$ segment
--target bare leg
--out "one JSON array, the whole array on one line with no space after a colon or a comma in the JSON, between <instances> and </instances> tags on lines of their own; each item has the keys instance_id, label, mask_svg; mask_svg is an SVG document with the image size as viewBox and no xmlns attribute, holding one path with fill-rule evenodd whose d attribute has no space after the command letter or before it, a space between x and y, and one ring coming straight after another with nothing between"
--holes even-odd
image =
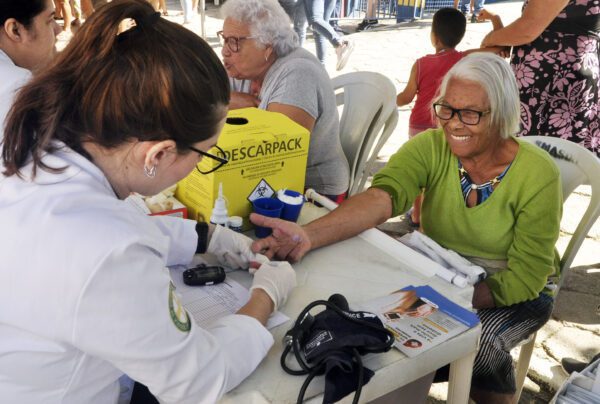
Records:
<instances>
[{"instance_id":1,"label":"bare leg","mask_svg":"<svg viewBox=\"0 0 600 404\"><path fill-rule=\"evenodd\" d=\"M94 11L94 8L92 3L91 0L81 0L82 12L85 18L89 18Z\"/></svg>"},{"instance_id":2,"label":"bare leg","mask_svg":"<svg viewBox=\"0 0 600 404\"><path fill-rule=\"evenodd\" d=\"M168 14L168 12L166 2L165 0L159 0L159 7L162 12L163 15L167 16Z\"/></svg>"},{"instance_id":3,"label":"bare leg","mask_svg":"<svg viewBox=\"0 0 600 404\"><path fill-rule=\"evenodd\" d=\"M62 19L63 18L62 13L62 9L61 9L59 0L53 0L53 1L55 8L55 18L60 19Z\"/></svg>"},{"instance_id":4,"label":"bare leg","mask_svg":"<svg viewBox=\"0 0 600 404\"><path fill-rule=\"evenodd\" d=\"M376 17L375 8L375 4L377 0L368 0L367 5L366 15L365 18L368 19L375 19Z\"/></svg>"},{"instance_id":5,"label":"bare leg","mask_svg":"<svg viewBox=\"0 0 600 404\"><path fill-rule=\"evenodd\" d=\"M159 0L148 0L148 1L157 12L159 9Z\"/></svg>"},{"instance_id":6,"label":"bare leg","mask_svg":"<svg viewBox=\"0 0 600 404\"><path fill-rule=\"evenodd\" d=\"M69 0L57 0L58 6L57 8L60 8L63 17L64 23L63 27L63 31L71 33L71 28L72 16L70 4L69 5Z\"/></svg>"},{"instance_id":7,"label":"bare leg","mask_svg":"<svg viewBox=\"0 0 600 404\"><path fill-rule=\"evenodd\" d=\"M71 7L73 19L74 19L73 23L81 18L81 7L80 0L70 0L69 2Z\"/></svg>"}]
</instances>

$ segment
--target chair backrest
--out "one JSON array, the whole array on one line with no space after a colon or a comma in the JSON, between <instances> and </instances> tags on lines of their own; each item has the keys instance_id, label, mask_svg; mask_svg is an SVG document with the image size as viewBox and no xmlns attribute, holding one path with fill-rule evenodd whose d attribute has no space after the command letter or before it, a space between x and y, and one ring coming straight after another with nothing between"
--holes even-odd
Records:
<instances>
[{"instance_id":1,"label":"chair backrest","mask_svg":"<svg viewBox=\"0 0 600 404\"><path fill-rule=\"evenodd\" d=\"M561 286L565 276L586 236L600 214L600 159L583 147L566 139L542 136L527 136L519 139L532 143L545 150L552 156L560 171L561 175L563 195L565 201L578 185L590 185L592 191L590 202L577 227L561 259L561 273L559 287Z\"/></svg>"},{"instance_id":2,"label":"chair backrest","mask_svg":"<svg viewBox=\"0 0 600 404\"><path fill-rule=\"evenodd\" d=\"M354 72L335 77L332 81L336 94L337 105L343 107L340 119L340 138L342 146L350 167L350 179L348 194L352 195L362 190L367 180L368 172L377 157L378 152L394 130L398 120L398 114L396 104L396 91L394 85L387 77L375 72Z\"/></svg>"}]
</instances>

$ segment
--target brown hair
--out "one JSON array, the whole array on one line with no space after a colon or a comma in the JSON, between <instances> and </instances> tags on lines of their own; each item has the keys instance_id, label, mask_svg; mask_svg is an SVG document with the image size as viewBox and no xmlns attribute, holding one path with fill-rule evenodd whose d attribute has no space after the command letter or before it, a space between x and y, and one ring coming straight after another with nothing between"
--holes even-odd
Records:
<instances>
[{"instance_id":1,"label":"brown hair","mask_svg":"<svg viewBox=\"0 0 600 404\"><path fill-rule=\"evenodd\" d=\"M28 29L29 29L34 18L38 15L43 12L46 7L46 0L2 0L0 3L0 25L3 25L10 18L14 18Z\"/></svg>"},{"instance_id":2,"label":"brown hair","mask_svg":"<svg viewBox=\"0 0 600 404\"><path fill-rule=\"evenodd\" d=\"M229 82L224 68L214 52L205 41L187 29L161 18L145 0L116 0L103 7L90 17L50 67L19 92L7 119L2 157L6 176L19 175L31 154L33 161L33 177L38 167L51 172L58 172L65 168L50 168L41 161L42 153L55 151L57 147L51 140L60 140L74 150L90 158L82 146L82 142L93 142L105 148L113 148L133 139L144 141L173 139L180 152L185 152L191 144L207 139L216 134L219 122L223 119L229 99ZM120 26L128 19L135 21L135 27L121 33Z\"/></svg>"}]
</instances>

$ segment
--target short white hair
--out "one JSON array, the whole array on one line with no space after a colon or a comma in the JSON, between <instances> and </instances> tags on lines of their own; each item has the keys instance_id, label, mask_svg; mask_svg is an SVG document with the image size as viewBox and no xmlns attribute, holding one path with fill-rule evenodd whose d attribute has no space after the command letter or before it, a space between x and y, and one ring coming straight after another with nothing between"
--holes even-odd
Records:
<instances>
[{"instance_id":1,"label":"short white hair","mask_svg":"<svg viewBox=\"0 0 600 404\"><path fill-rule=\"evenodd\" d=\"M475 52L462 59L453 66L444 77L439 89L439 95L434 102L439 102L444 99L449 81L454 78L476 82L482 87L487 94L490 105L490 127L497 129L501 137L506 139L518 132L520 121L520 98L515 75L509 64L502 58L492 53L486 52Z\"/></svg>"},{"instance_id":2,"label":"short white hair","mask_svg":"<svg viewBox=\"0 0 600 404\"><path fill-rule=\"evenodd\" d=\"M278 57L283 57L290 53L299 46L297 34L293 31L289 17L279 3L275 0L227 0L221 8L221 14L224 19L230 18L248 25L252 36L255 37L256 41L263 46L271 45Z\"/></svg>"}]
</instances>

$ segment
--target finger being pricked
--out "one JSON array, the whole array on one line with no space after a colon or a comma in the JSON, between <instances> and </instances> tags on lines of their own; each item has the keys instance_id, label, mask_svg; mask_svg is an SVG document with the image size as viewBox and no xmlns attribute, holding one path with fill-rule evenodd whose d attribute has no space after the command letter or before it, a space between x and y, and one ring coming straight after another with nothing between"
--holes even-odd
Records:
<instances>
[{"instance_id":1,"label":"finger being pricked","mask_svg":"<svg viewBox=\"0 0 600 404\"><path fill-rule=\"evenodd\" d=\"M251 248L252 252L263 255L270 259L274 257L278 249L277 241L272 238L274 237L270 236L269 237L261 239L256 240L252 243Z\"/></svg>"},{"instance_id":2,"label":"finger being pricked","mask_svg":"<svg viewBox=\"0 0 600 404\"><path fill-rule=\"evenodd\" d=\"M275 218L271 218L252 213L250 219L254 224L271 228L272 232L271 236L253 243L252 247L252 251L257 252L272 257L274 256L281 259L296 261L300 259L310 248L310 242L303 228L295 223Z\"/></svg>"},{"instance_id":3,"label":"finger being pricked","mask_svg":"<svg viewBox=\"0 0 600 404\"><path fill-rule=\"evenodd\" d=\"M266 255L270 259L275 258L283 260L290 260L289 254L298 246L300 237L295 235L291 237L277 228L274 228L271 236L254 241L250 248L258 254ZM294 258L292 262L296 261Z\"/></svg>"}]
</instances>

